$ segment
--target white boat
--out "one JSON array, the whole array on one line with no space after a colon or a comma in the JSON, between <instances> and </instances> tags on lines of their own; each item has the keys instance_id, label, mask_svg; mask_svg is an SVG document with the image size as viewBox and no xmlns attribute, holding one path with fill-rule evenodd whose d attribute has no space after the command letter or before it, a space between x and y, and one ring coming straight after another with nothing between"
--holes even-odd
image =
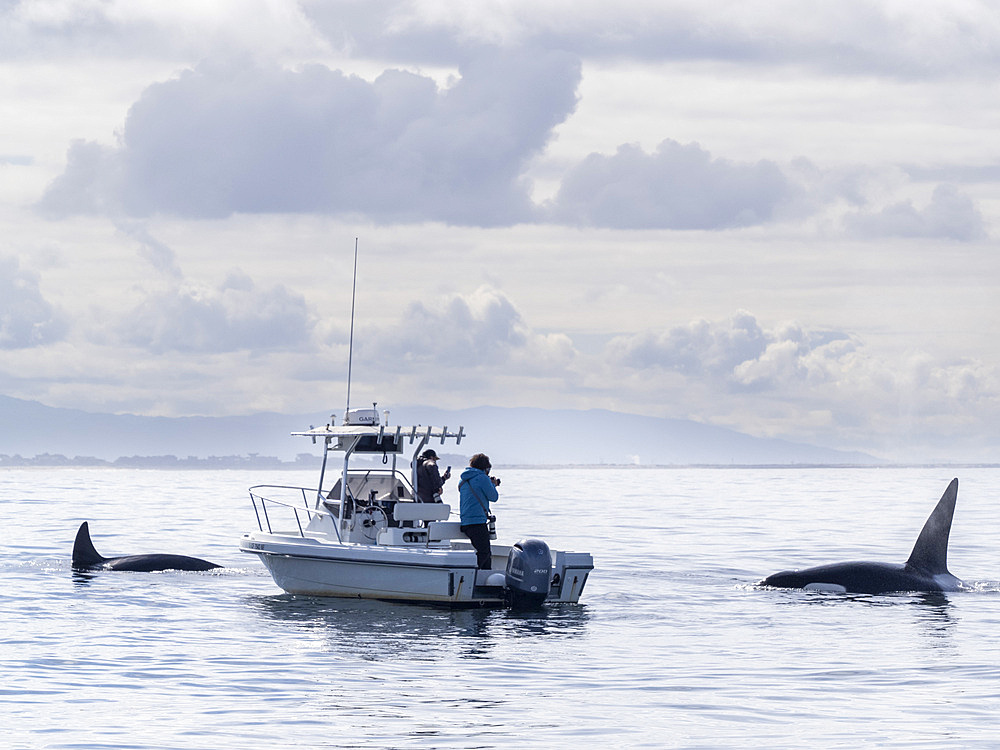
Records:
<instances>
[{"instance_id":1,"label":"white boat","mask_svg":"<svg viewBox=\"0 0 1000 750\"><path fill-rule=\"evenodd\" d=\"M445 427L388 425L388 413L380 420L377 408L348 410L342 425L333 424L292 434L323 442L324 449L318 484L312 488L260 484L249 489L259 529L242 536L240 550L259 556L279 587L292 594L440 603L455 606L530 606L555 602L578 603L594 561L589 553L552 550L540 539L523 539L512 545L492 544L492 570L477 570L477 555L449 504L417 502L417 456L430 442L461 444L465 428L452 431ZM330 454L342 454L342 465L335 467ZM398 466L398 459L408 453L408 463ZM367 456L370 462L354 461L360 456Z\"/></svg>"}]
</instances>

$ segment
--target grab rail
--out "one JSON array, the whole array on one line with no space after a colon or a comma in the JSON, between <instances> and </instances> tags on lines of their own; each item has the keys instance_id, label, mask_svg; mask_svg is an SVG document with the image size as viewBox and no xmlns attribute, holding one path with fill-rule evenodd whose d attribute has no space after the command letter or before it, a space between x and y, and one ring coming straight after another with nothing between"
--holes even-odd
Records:
<instances>
[{"instance_id":1,"label":"grab rail","mask_svg":"<svg viewBox=\"0 0 1000 750\"><path fill-rule=\"evenodd\" d=\"M305 511L308 517L317 516L327 516L335 521L336 517L327 510L309 507L309 495L316 492L315 488L280 485L257 485L249 488L249 492L254 509L260 531L265 531L265 524L267 533L273 533L267 509L268 504L289 508L294 514L300 537L305 537L298 511ZM304 508L300 508L288 502L267 497L255 491L264 489L269 490L294 490L300 492ZM260 508L258 511L258 501L260 501ZM263 524L260 518L263 513Z\"/></svg>"}]
</instances>

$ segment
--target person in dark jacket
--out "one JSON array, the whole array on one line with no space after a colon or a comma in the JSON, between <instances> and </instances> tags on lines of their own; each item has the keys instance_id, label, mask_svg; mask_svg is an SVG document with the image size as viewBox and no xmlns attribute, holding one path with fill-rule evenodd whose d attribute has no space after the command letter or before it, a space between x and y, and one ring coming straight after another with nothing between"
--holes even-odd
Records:
<instances>
[{"instance_id":1,"label":"person in dark jacket","mask_svg":"<svg viewBox=\"0 0 1000 750\"><path fill-rule=\"evenodd\" d=\"M438 457L434 449L427 449L418 460L417 477L417 498L419 502L442 502L441 495L444 483L450 476L450 466L442 477L437 466Z\"/></svg>"},{"instance_id":2,"label":"person in dark jacket","mask_svg":"<svg viewBox=\"0 0 1000 750\"><path fill-rule=\"evenodd\" d=\"M492 565L489 524L490 519L489 504L498 500L497 486L500 481L489 476L491 468L489 457L481 453L473 456L468 467L462 473L459 485L461 523L460 530L469 538L477 552L477 564L480 569L490 569Z\"/></svg>"}]
</instances>

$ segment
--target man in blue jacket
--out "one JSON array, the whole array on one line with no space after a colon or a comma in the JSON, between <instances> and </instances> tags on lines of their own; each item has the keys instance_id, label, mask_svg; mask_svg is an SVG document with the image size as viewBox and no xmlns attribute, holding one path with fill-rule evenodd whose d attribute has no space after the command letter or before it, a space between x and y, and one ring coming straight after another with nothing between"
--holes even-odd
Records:
<instances>
[{"instance_id":1,"label":"man in blue jacket","mask_svg":"<svg viewBox=\"0 0 1000 750\"><path fill-rule=\"evenodd\" d=\"M499 500L496 487L501 481L488 475L491 468L489 457L481 453L473 456L468 467L462 472L459 484L460 500L461 531L469 538L477 553L477 564L479 569L490 569L492 565L489 524L489 503Z\"/></svg>"}]
</instances>

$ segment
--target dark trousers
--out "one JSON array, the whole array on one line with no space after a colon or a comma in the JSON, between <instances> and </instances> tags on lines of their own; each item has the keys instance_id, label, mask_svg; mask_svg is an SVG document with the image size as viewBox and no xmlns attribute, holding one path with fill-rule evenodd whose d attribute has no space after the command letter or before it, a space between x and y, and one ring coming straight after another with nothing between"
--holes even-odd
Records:
<instances>
[{"instance_id":1,"label":"dark trousers","mask_svg":"<svg viewBox=\"0 0 1000 750\"><path fill-rule=\"evenodd\" d=\"M463 525L459 528L470 540L477 553L477 564L479 569L490 569L492 566L492 559L490 543L490 534L487 523Z\"/></svg>"}]
</instances>

